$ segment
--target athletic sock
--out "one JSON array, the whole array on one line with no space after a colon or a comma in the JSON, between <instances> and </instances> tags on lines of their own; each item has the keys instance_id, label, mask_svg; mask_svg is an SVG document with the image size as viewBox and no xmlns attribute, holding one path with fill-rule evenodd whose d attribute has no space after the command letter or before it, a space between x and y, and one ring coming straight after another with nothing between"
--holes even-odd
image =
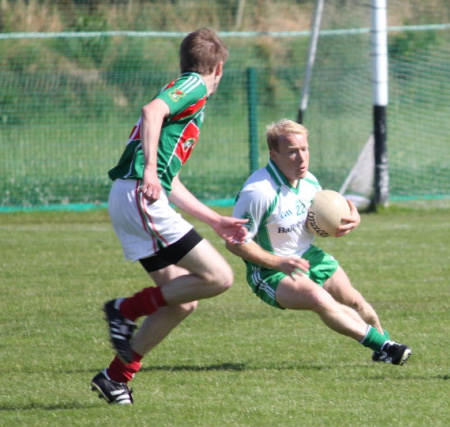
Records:
<instances>
[{"instance_id":1,"label":"athletic sock","mask_svg":"<svg viewBox=\"0 0 450 427\"><path fill-rule=\"evenodd\" d=\"M363 346L368 347L375 351L376 351L380 350L384 343L388 340L386 336L377 331L374 327L373 327L369 325L365 336L360 342Z\"/></svg>"},{"instance_id":2,"label":"athletic sock","mask_svg":"<svg viewBox=\"0 0 450 427\"><path fill-rule=\"evenodd\" d=\"M143 356L133 351L133 362L129 364L124 363L116 356L111 363L107 371L107 375L114 381L122 383L126 383L133 379L134 375L140 370L141 366L140 362Z\"/></svg>"},{"instance_id":3,"label":"athletic sock","mask_svg":"<svg viewBox=\"0 0 450 427\"><path fill-rule=\"evenodd\" d=\"M126 298L122 301L119 308L122 315L133 322L138 318L145 315L150 315L155 312L159 308L167 305L161 292L161 287L148 287L137 293L133 297Z\"/></svg>"}]
</instances>

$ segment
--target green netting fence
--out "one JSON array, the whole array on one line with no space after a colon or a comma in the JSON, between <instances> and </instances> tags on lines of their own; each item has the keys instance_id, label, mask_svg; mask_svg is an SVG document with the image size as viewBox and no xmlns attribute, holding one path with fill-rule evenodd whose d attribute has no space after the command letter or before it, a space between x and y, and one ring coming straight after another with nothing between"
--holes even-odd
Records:
<instances>
[{"instance_id":1,"label":"green netting fence","mask_svg":"<svg viewBox=\"0 0 450 427\"><path fill-rule=\"evenodd\" d=\"M142 107L164 83L178 75L178 45L184 33L133 33L117 32L79 33L69 34L0 34L0 209L105 206L110 185L106 172L116 163ZM267 124L284 117L296 120L308 42L308 31L293 33L221 33L231 52L218 93L208 101L206 118L200 139L181 176L185 183L199 198L211 202L231 201L252 169L264 166L268 158L263 132ZM450 26L440 25L411 28L391 28L389 35L390 60L389 65L388 150L391 200L443 198L450 197ZM370 36L368 29L353 30L326 30L321 32L304 123L310 131L311 170L327 188L338 189L348 174L372 131Z\"/></svg>"}]
</instances>

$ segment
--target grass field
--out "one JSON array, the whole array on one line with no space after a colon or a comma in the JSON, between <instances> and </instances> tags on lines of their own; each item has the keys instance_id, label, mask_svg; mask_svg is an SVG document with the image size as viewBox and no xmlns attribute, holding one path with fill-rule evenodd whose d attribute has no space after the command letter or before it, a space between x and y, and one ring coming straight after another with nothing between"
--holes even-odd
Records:
<instances>
[{"instance_id":1,"label":"grass field","mask_svg":"<svg viewBox=\"0 0 450 427\"><path fill-rule=\"evenodd\" d=\"M371 363L369 350L328 330L312 313L275 310L265 305L252 295L244 279L244 269L241 261L225 251L223 244L201 223L197 228L220 249L235 270L236 284L230 291L214 299L202 301L197 311L151 354L144 359L143 369L133 382L135 405L128 407L107 405L90 391L89 382L98 371L107 366L113 355L100 309L105 299L133 293L149 283L141 267L123 261L121 250L104 210L79 213L21 213L0 215L0 285L1 311L0 369L3 380L0 395L0 424L6 426L272 426L450 426L449 390L450 384L450 364L448 354L450 330L450 209L394 208L375 214L365 214L359 230L342 239L320 239L320 246L337 256L355 284L374 306L392 337L411 346L414 353L405 367Z\"/></svg>"}]
</instances>

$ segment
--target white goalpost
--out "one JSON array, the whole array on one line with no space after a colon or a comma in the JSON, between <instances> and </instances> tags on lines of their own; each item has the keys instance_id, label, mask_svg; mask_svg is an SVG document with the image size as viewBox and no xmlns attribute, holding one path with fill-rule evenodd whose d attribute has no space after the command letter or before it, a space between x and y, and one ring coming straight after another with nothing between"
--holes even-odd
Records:
<instances>
[{"instance_id":1,"label":"white goalpost","mask_svg":"<svg viewBox=\"0 0 450 427\"><path fill-rule=\"evenodd\" d=\"M303 83L301 87L300 103L298 111L298 117L297 119L298 123L302 123L304 118L304 112L306 111L308 102L309 90L311 76L316 54L319 33L323 11L324 4L324 0L317 0L315 6L314 14L312 24L311 33L309 41L307 56L306 67Z\"/></svg>"},{"instance_id":2,"label":"white goalpost","mask_svg":"<svg viewBox=\"0 0 450 427\"><path fill-rule=\"evenodd\" d=\"M370 4L371 8L371 44L372 66L373 108L374 140L375 171L374 194L374 208L378 205L387 206L389 197L389 180L387 156L387 139L386 116L386 108L388 104L388 55L387 32L387 5L386 0L371 0Z\"/></svg>"},{"instance_id":3,"label":"white goalpost","mask_svg":"<svg viewBox=\"0 0 450 427\"><path fill-rule=\"evenodd\" d=\"M389 197L389 178L387 156L387 141L386 108L388 104L388 57L387 34L387 19L386 0L371 0L371 43L372 77L373 121L373 133L365 144L352 169L342 185L339 192L352 200L359 209L375 209L377 205L387 206Z\"/></svg>"}]
</instances>

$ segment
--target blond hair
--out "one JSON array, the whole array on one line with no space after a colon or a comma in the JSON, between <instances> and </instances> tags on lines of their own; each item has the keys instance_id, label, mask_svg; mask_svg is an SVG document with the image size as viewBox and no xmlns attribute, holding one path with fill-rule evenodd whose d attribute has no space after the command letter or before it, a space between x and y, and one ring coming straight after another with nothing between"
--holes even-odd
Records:
<instances>
[{"instance_id":1,"label":"blond hair","mask_svg":"<svg viewBox=\"0 0 450 427\"><path fill-rule=\"evenodd\" d=\"M214 30L204 27L188 34L183 40L180 46L180 67L181 73L190 72L195 72L203 75L207 75L212 73L219 62L225 62L228 57L228 50L227 46L218 36Z\"/></svg>"},{"instance_id":2,"label":"blond hair","mask_svg":"<svg viewBox=\"0 0 450 427\"><path fill-rule=\"evenodd\" d=\"M266 137L267 143L269 150L279 151L279 141L281 137L286 135L293 134L300 134L308 136L308 132L307 128L300 124L288 119L282 119L277 122L271 124L266 127Z\"/></svg>"}]
</instances>

